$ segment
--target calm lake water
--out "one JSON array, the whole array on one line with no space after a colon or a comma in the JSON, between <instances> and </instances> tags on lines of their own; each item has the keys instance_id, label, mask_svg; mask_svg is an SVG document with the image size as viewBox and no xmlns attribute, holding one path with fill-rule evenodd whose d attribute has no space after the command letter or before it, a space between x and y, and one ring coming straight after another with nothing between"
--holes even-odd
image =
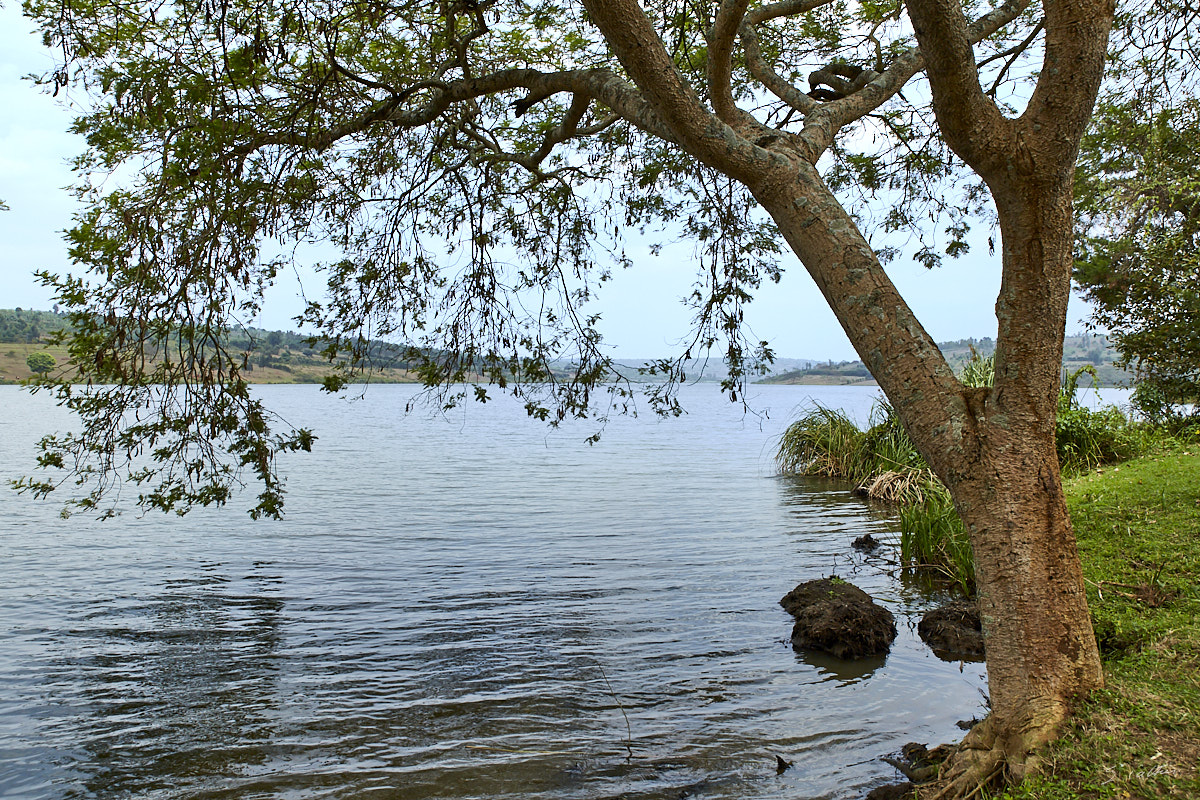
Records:
<instances>
[{"instance_id":1,"label":"calm lake water","mask_svg":"<svg viewBox=\"0 0 1200 800\"><path fill-rule=\"evenodd\" d=\"M915 638L915 621L935 600L899 583L889 553L868 559L848 546L861 533L893 539L895 523L833 484L775 476L772 458L778 434L811 397L866 418L877 391L864 388L758 386L752 405L766 417L745 416L708 385L686 391L687 417L616 419L596 446L585 445L586 424L550 432L510 402L496 401L443 417L402 413L413 387L377 385L356 403L327 396L311 386L269 386L260 391L292 424L313 427L320 437L315 454L288 459L288 515L280 522L252 522L239 506L173 518L127 514L104 523L57 516L58 506L0 490L0 798L852 798L898 775L879 759L909 741L940 742L960 737L954 721L981 714L987 686L982 665L941 662ZM797 583L835 573L864 588L897 614L899 637L886 660L844 662L798 655L789 646L790 619L777 600ZM0 480L29 472L35 439L69 420L45 398L0 386ZM775 753L796 764L777 776Z\"/></svg>"}]
</instances>

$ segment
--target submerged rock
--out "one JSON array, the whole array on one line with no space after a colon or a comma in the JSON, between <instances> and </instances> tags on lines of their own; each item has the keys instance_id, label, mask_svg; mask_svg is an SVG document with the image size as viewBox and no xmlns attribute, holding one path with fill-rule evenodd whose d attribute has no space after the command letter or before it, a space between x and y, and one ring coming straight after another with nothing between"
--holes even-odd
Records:
<instances>
[{"instance_id":1,"label":"submerged rock","mask_svg":"<svg viewBox=\"0 0 1200 800\"><path fill-rule=\"evenodd\" d=\"M838 578L826 578L800 584L781 599L780 604L796 619L790 640L796 650L819 650L841 658L858 658L886 653L897 634L892 613L876 603L862 590Z\"/></svg>"},{"instance_id":2,"label":"submerged rock","mask_svg":"<svg viewBox=\"0 0 1200 800\"><path fill-rule=\"evenodd\" d=\"M980 659L984 657L984 641L978 607L974 602L958 600L927 612L918 625L918 635L939 657L955 659Z\"/></svg>"},{"instance_id":3,"label":"submerged rock","mask_svg":"<svg viewBox=\"0 0 1200 800\"><path fill-rule=\"evenodd\" d=\"M880 547L880 542L874 538L871 534L867 533L853 540L852 547L860 552L869 553Z\"/></svg>"}]
</instances>

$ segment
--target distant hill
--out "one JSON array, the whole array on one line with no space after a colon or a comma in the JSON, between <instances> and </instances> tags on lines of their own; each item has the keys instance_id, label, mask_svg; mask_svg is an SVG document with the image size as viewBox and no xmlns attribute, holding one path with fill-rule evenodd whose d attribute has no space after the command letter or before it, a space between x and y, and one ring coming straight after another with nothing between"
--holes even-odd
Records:
<instances>
[{"instance_id":1,"label":"distant hill","mask_svg":"<svg viewBox=\"0 0 1200 800\"><path fill-rule=\"evenodd\" d=\"M684 369L688 381L715 382L723 380L727 375L725 359L714 357L710 359L691 359L685 362ZM771 367L770 376L807 369L820 363L817 359L801 358L776 358ZM614 361L619 367L624 369L629 376L637 375L637 370L655 359L619 358Z\"/></svg>"},{"instance_id":2,"label":"distant hill","mask_svg":"<svg viewBox=\"0 0 1200 800\"><path fill-rule=\"evenodd\" d=\"M308 336L296 333L249 328L229 332L227 346L233 351L247 353L247 379L263 383L318 383L333 371L327 359L308 342ZM25 359L33 352L48 352L60 365L69 360L65 348L47 345L44 338L68 325L67 317L56 312L21 309L0 309L0 383L12 383L31 376ZM772 366L772 373L756 382L780 384L873 385L873 379L861 361L825 361L809 358L777 358ZM1065 338L1063 366L1071 371L1090 364L1097 369L1099 386L1109 386L1130 383L1133 376L1112 366L1119 356L1104 336L1079 334ZM378 367L370 379L379 382L414 382L401 347L383 342L371 343L372 362ZM938 345L951 365L957 369L969 359L973 351L986 356L995 350L992 338L947 341ZM689 360L684 368L689 381L721 381L726 375L724 361L719 358ZM631 376L650 359L620 359L616 360ZM569 368L565 362L555 366L555 372Z\"/></svg>"},{"instance_id":3,"label":"distant hill","mask_svg":"<svg viewBox=\"0 0 1200 800\"><path fill-rule=\"evenodd\" d=\"M333 369L318 347L310 346L307 336L298 333L247 328L228 332L225 345L233 352L246 354L245 376L250 382L269 383L320 383ZM65 347L49 344L46 340L49 334L68 327L68 317L53 312L17 309L0 309L0 383L14 383L32 376L25 359L34 352L47 352L61 366L70 360ZM403 348L380 342L370 344L371 361L377 368L370 378L376 382L415 382L403 357Z\"/></svg>"},{"instance_id":4,"label":"distant hill","mask_svg":"<svg viewBox=\"0 0 1200 800\"><path fill-rule=\"evenodd\" d=\"M1097 384L1101 386L1126 385L1132 383L1133 375L1112 365L1120 356L1103 335L1079 334L1065 337L1063 365L1066 370L1074 371L1085 365L1093 366L1097 372ZM759 382L773 384L822 384L849 385L874 383L862 361L820 362L812 367L792 370L764 378ZM995 343L989 336L981 339L971 338L939 343L938 346L952 368L959 369L970 359L973 352L985 357L994 352Z\"/></svg>"}]
</instances>

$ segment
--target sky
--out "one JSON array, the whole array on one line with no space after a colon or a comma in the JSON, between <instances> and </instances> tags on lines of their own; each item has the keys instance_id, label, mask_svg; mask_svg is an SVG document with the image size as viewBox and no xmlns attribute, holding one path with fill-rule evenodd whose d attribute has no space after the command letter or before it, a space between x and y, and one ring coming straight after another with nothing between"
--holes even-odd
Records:
<instances>
[{"instance_id":1,"label":"sky","mask_svg":"<svg viewBox=\"0 0 1200 800\"><path fill-rule=\"evenodd\" d=\"M70 266L61 232L70 227L75 201L65 189L72 181L69 160L83 150L81 140L67 132L73 115L63 98L50 98L21 76L43 71L54 62L19 11L19 4L12 0L0 9L0 197L10 209L0 212L0 308L50 309L53 295L33 278L33 271L67 272ZM601 330L617 358L650 358L671 355L689 330L690 312L678 301L691 290L696 270L688 243L668 248L655 257L633 240L628 250L636 265L605 286L597 308L602 314ZM889 274L935 341L991 337L997 332L994 305L1000 282L1000 255L988 256L986 246L975 246L970 254L931 271L902 255L887 267ZM797 259L784 259L785 275L779 284L765 284L746 311L752 340L767 340L778 357L841 361L858 358L843 331ZM252 323L267 329L294 329L293 317L301 310L300 283L290 274L269 293L261 317ZM1089 309L1079 298L1072 298L1066 332L1081 332Z\"/></svg>"}]
</instances>

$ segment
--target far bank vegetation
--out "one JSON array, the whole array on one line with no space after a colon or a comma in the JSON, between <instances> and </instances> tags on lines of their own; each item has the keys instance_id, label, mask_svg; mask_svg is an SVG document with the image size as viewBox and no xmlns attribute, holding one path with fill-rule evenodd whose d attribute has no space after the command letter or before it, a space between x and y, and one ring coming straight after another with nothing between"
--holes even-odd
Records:
<instances>
[{"instance_id":1,"label":"far bank vegetation","mask_svg":"<svg viewBox=\"0 0 1200 800\"><path fill-rule=\"evenodd\" d=\"M229 331L223 345L232 351L244 354L246 378L255 383L322 383L335 369L322 351L325 345L302 334L253 328ZM68 317L52 312L18 308L0 310L0 384L15 383L28 379L33 375L27 360L37 354L49 355L59 367L68 368L70 357L66 347L57 343L55 335L68 327ZM372 381L380 383L418 382L403 357L402 349L382 342L371 344Z\"/></svg>"},{"instance_id":2,"label":"far bank vegetation","mask_svg":"<svg viewBox=\"0 0 1200 800\"><path fill-rule=\"evenodd\" d=\"M1089 373L1096 386L1129 385L1134 377L1132 373L1114 366L1122 357L1104 334L1080 334L1066 336L1064 342L1062 367L1069 373L1091 366L1094 371ZM862 361L821 362L816 361L795 369L784 370L764 379L762 383L814 385L874 385L874 380ZM989 337L940 342L938 346L948 363L957 369L962 369L976 356L987 357L994 351L995 342Z\"/></svg>"}]
</instances>

